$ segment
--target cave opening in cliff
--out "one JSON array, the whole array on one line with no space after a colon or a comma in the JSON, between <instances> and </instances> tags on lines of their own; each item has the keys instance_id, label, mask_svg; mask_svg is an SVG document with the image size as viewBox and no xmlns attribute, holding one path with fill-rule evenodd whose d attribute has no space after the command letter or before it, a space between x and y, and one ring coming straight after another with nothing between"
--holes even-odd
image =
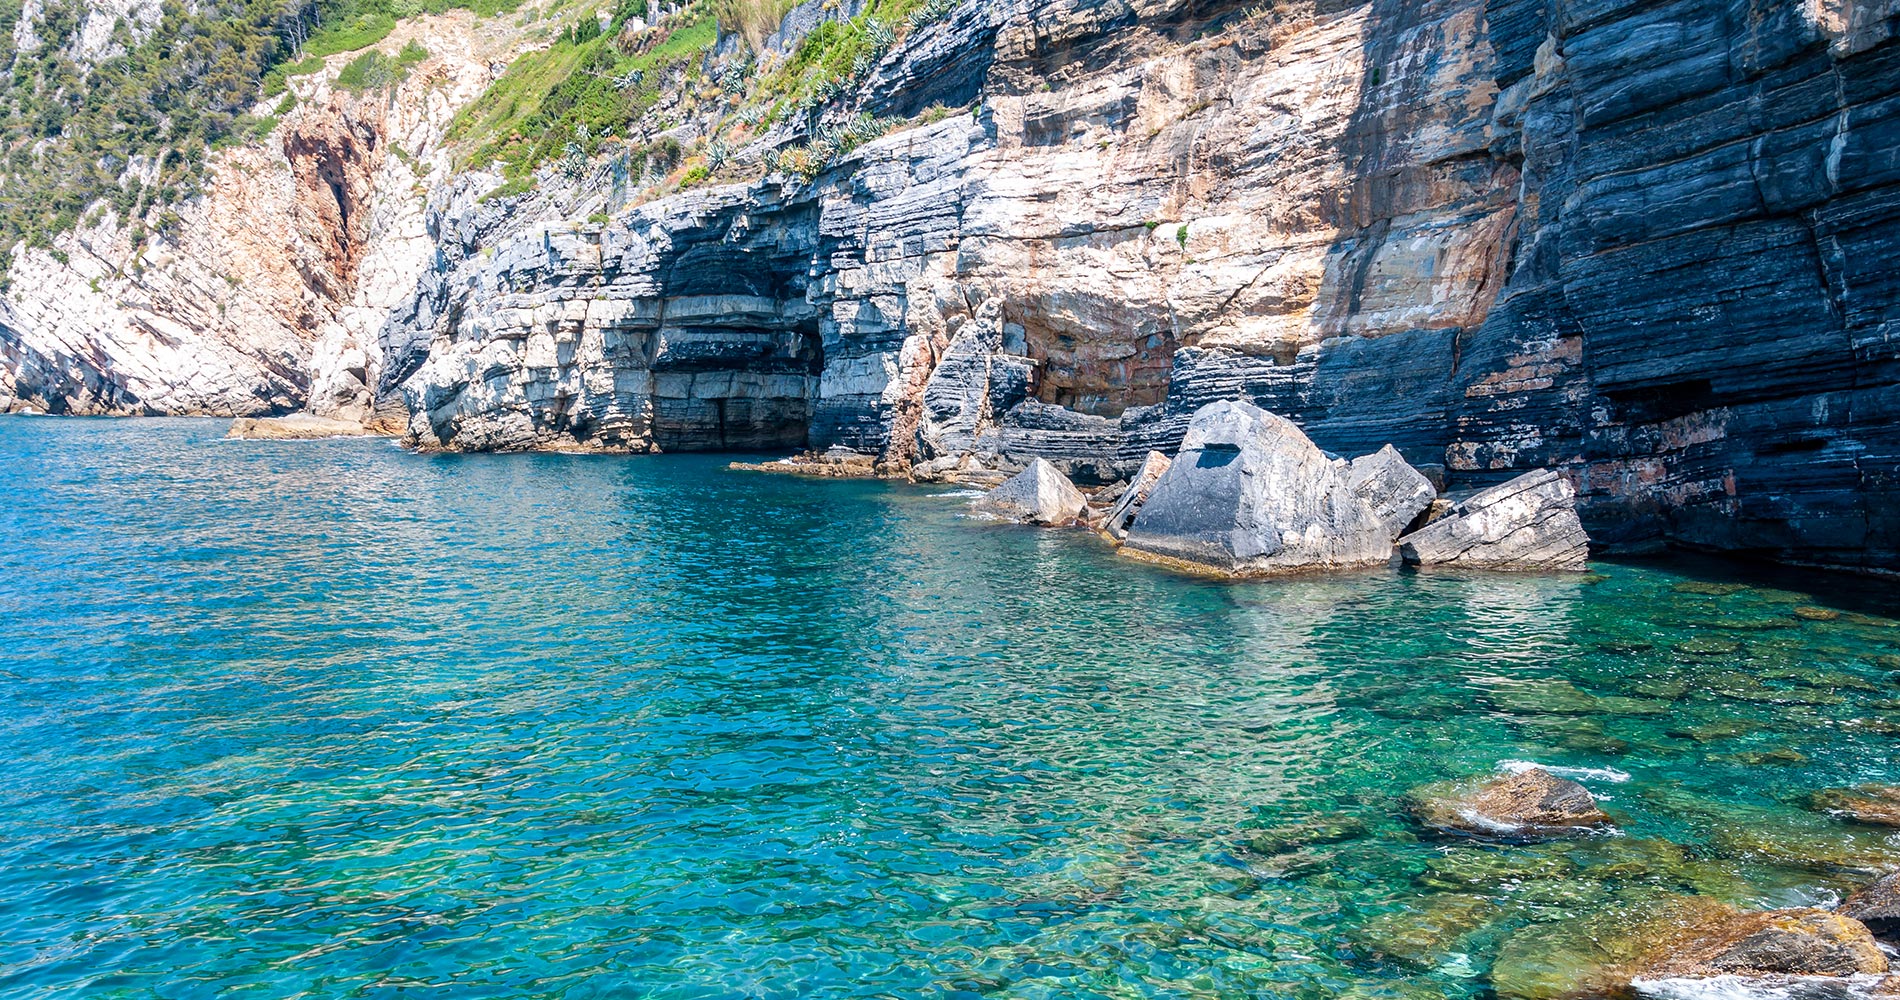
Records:
<instances>
[{"instance_id":1,"label":"cave opening in cliff","mask_svg":"<svg viewBox=\"0 0 1900 1000\"><path fill-rule=\"evenodd\" d=\"M1038 401L1093 416L1118 417L1129 408L1158 403L1167 396L1175 351L1180 346L1165 318L1105 297L1098 299L1066 294L1060 303L1022 300L1006 310L1002 354L1025 357L1035 368L1029 394Z\"/></svg>"}]
</instances>

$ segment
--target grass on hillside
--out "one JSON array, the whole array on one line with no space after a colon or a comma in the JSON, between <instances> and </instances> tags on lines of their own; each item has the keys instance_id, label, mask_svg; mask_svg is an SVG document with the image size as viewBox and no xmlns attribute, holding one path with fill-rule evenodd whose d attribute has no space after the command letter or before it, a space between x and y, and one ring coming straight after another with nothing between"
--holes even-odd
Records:
<instances>
[{"instance_id":1,"label":"grass on hillside","mask_svg":"<svg viewBox=\"0 0 1900 1000\"><path fill-rule=\"evenodd\" d=\"M593 16L585 11L577 25L564 31L548 48L521 56L482 96L459 112L447 130L450 140L473 143L467 162L483 165L499 160L504 178L517 183L542 165L564 155L592 156L602 139L626 134L630 125L659 99L662 79L682 69L690 79L698 70L699 61L718 39L715 17L708 5L689 12L657 43L642 49L646 36L626 37L618 30L630 15L644 13L644 3L637 6L623 7L606 33L595 33Z\"/></svg>"}]
</instances>

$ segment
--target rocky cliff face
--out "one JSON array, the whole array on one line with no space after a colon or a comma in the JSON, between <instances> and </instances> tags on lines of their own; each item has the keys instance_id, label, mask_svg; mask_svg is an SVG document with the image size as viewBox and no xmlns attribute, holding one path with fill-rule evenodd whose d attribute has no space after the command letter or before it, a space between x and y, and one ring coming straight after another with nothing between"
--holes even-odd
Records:
<instances>
[{"instance_id":1,"label":"rocky cliff face","mask_svg":"<svg viewBox=\"0 0 1900 1000\"><path fill-rule=\"evenodd\" d=\"M413 288L369 302L319 392L272 397L362 414L400 401L413 442L439 448L851 448L921 474L973 462L1010 469L1046 456L1080 479L1126 476L1150 448L1173 449L1196 407L1238 397L1297 420L1322 447L1356 455L1392 441L1412 462L1447 465L1453 489L1496 484L1528 468L1556 466L1576 483L1593 537L1631 544L1659 538L1836 565L1900 568L1900 54L1898 1L1637 0L1558 5L1547 0L1296 0L1254 7L1202 0L967 0L884 55L852 101L880 116L977 101L971 111L872 140L809 181L785 173L628 207L609 185L547 180L538 194L481 203L482 182L441 182L422 221L431 257ZM349 252L321 255L340 282Z\"/></svg>"},{"instance_id":2,"label":"rocky cliff face","mask_svg":"<svg viewBox=\"0 0 1900 1000\"><path fill-rule=\"evenodd\" d=\"M408 300L435 253L424 227L424 190L450 168L440 137L452 114L494 79L493 59L509 54L508 39L462 11L405 24L383 44L391 48L425 37L432 52L392 91L354 95L331 85L347 56L332 57L326 71L288 81L297 105L267 140L216 154L201 198L129 219L107 208L48 248L20 251L10 273L12 292L0 304L0 413L14 407L64 413L255 415L308 407L360 419L370 417L374 401L363 388L380 328L391 309Z\"/></svg>"}]
</instances>

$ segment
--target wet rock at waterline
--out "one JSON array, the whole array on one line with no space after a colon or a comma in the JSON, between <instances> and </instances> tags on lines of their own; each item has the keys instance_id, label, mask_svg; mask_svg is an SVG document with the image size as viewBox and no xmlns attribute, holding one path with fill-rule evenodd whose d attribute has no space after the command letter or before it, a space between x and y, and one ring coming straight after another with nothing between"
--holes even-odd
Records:
<instances>
[{"instance_id":1,"label":"wet rock at waterline","mask_svg":"<svg viewBox=\"0 0 1900 1000\"><path fill-rule=\"evenodd\" d=\"M1204 405L1192 418L1178 455L1159 479L1128 531L1123 550L1239 575L1255 575L1384 565L1391 559L1391 538L1374 510L1350 490L1340 468L1292 422L1247 403L1227 401Z\"/></svg>"},{"instance_id":2,"label":"wet rock at waterline","mask_svg":"<svg viewBox=\"0 0 1900 1000\"><path fill-rule=\"evenodd\" d=\"M303 413L283 417L235 418L225 436L231 439L266 440L311 440L358 436L374 436L386 433L354 421L334 419Z\"/></svg>"},{"instance_id":3,"label":"wet rock at waterline","mask_svg":"<svg viewBox=\"0 0 1900 1000\"><path fill-rule=\"evenodd\" d=\"M1663 995L1759 996L1792 995L1767 991L1787 986L1795 977L1836 978L1881 974L1889 964L1865 926L1850 918L1818 909L1801 908L1750 912L1707 897L1670 897L1626 909L1606 911L1589 917L1527 927L1513 934L1500 951L1490 976L1497 995L1516 1000L1556 1000L1629 995L1634 984L1639 992ZM1701 987L1718 977L1732 989L1713 994ZM1807 978L1809 987L1824 985Z\"/></svg>"},{"instance_id":4,"label":"wet rock at waterline","mask_svg":"<svg viewBox=\"0 0 1900 1000\"><path fill-rule=\"evenodd\" d=\"M1149 451L1136 474L1122 493L1108 509L1103 521L1102 530L1117 541L1125 539L1130 525L1150 496L1156 484L1172 464L1172 460L1158 451Z\"/></svg>"},{"instance_id":5,"label":"wet rock at waterline","mask_svg":"<svg viewBox=\"0 0 1900 1000\"><path fill-rule=\"evenodd\" d=\"M1860 921L1877 937L1892 943L1900 944L1900 872L1895 872L1855 892L1842 902L1837 912L1844 916Z\"/></svg>"},{"instance_id":6,"label":"wet rock at waterline","mask_svg":"<svg viewBox=\"0 0 1900 1000\"><path fill-rule=\"evenodd\" d=\"M1045 459L1037 458L1025 470L993 490L974 505L974 510L1007 520L1046 526L1060 526L1074 523L1086 506L1085 498L1064 475Z\"/></svg>"},{"instance_id":7,"label":"wet rock at waterline","mask_svg":"<svg viewBox=\"0 0 1900 1000\"><path fill-rule=\"evenodd\" d=\"M1368 503L1386 527L1391 539L1397 539L1435 500L1438 492L1429 479L1406 461L1392 445L1388 444L1378 451L1352 460L1346 475L1348 485L1355 494Z\"/></svg>"},{"instance_id":8,"label":"wet rock at waterline","mask_svg":"<svg viewBox=\"0 0 1900 1000\"><path fill-rule=\"evenodd\" d=\"M1816 793L1811 800L1816 809L1847 819L1874 825L1900 827L1900 786L1879 784L1868 784L1849 789L1831 789Z\"/></svg>"},{"instance_id":9,"label":"wet rock at waterline","mask_svg":"<svg viewBox=\"0 0 1900 1000\"><path fill-rule=\"evenodd\" d=\"M759 463L733 462L727 467L733 470L798 475L822 478L872 478L878 474L875 457L841 448L834 448L824 452L808 452L792 457Z\"/></svg>"},{"instance_id":10,"label":"wet rock at waterline","mask_svg":"<svg viewBox=\"0 0 1900 1000\"><path fill-rule=\"evenodd\" d=\"M1517 773L1476 782L1430 784L1411 793L1411 812L1423 825L1443 833L1506 842L1528 842L1614 830L1611 818L1600 809L1591 793L1577 782L1556 777L1543 768L1533 767Z\"/></svg>"},{"instance_id":11,"label":"wet rock at waterline","mask_svg":"<svg viewBox=\"0 0 1900 1000\"><path fill-rule=\"evenodd\" d=\"M1405 562L1423 566L1453 566L1486 569L1535 570L1583 570L1586 564L1589 540L1575 511L1575 488L1553 471L1539 469L1456 502L1451 513L1397 540Z\"/></svg>"}]
</instances>

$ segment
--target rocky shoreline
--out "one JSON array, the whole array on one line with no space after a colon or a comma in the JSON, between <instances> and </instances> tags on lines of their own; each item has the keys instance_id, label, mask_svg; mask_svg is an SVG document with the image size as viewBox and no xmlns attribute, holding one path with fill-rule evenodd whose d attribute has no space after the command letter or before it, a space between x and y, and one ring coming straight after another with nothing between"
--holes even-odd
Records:
<instances>
[{"instance_id":1,"label":"rocky shoreline","mask_svg":"<svg viewBox=\"0 0 1900 1000\"><path fill-rule=\"evenodd\" d=\"M1496 570L1582 571L1586 566L1590 543L1575 510L1575 488L1550 470L1533 471L1499 486L1455 498L1442 496L1432 480L1388 446L1350 461L1323 452L1292 422L1243 402L1210 403L1192 415L1178 455L1149 452L1130 480L1115 482L1086 495L1052 462L1038 456L999 484L1005 473L974 462L905 478L994 486L972 509L992 518L1049 528L1083 527L1102 535L1126 555L1195 572L1234 577L1306 574L1397 565ZM833 478L888 476L871 457L842 450L763 463L731 463L734 470Z\"/></svg>"}]
</instances>

